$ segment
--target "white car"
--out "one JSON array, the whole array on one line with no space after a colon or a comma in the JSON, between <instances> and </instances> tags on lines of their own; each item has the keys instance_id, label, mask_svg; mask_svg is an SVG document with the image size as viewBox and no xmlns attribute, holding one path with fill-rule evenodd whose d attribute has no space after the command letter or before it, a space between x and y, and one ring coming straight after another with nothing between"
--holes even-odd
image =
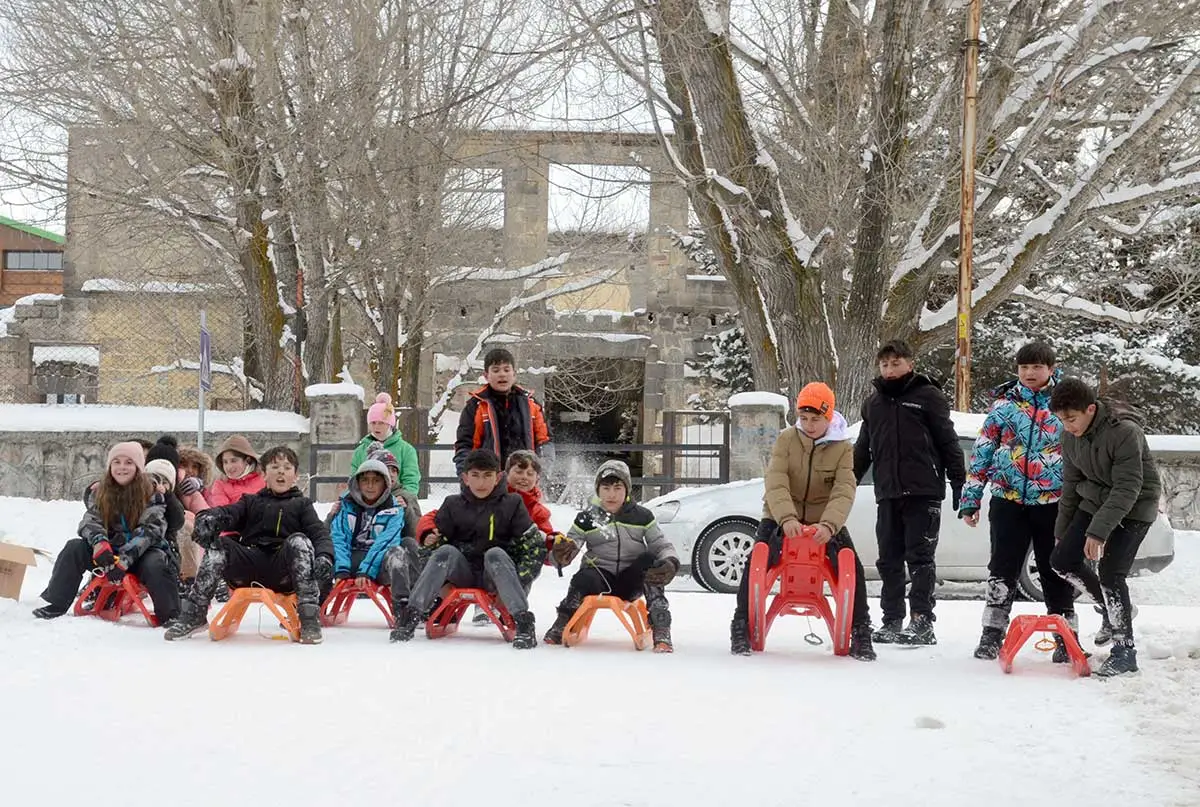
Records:
<instances>
[{"instance_id":1,"label":"white car","mask_svg":"<svg viewBox=\"0 0 1200 807\"><path fill-rule=\"evenodd\" d=\"M701 585L712 592L735 593L762 514L763 478L759 478L709 487L680 489L645 502L677 549L683 567ZM936 560L939 581L986 581L990 547L987 513L989 495L984 495L979 526L971 529L954 512L947 488ZM846 526L860 556L868 579L879 579L875 564L878 554L875 536L876 504L870 472L859 488ZM1174 559L1174 530L1162 512L1143 541L1133 567L1134 574L1144 570L1159 572ZM984 416L953 414L962 449L968 460ZM1030 599L1041 600L1042 596L1037 568L1030 550L1017 583L1022 594ZM857 424L850 429L856 434Z\"/></svg>"}]
</instances>

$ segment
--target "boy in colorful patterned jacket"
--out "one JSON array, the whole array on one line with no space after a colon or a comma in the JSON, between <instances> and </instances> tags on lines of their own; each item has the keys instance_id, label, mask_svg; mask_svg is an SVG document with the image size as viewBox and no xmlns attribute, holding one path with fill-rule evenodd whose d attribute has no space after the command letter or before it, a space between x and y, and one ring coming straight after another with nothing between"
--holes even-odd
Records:
<instances>
[{"instance_id":1,"label":"boy in colorful patterned jacket","mask_svg":"<svg viewBox=\"0 0 1200 807\"><path fill-rule=\"evenodd\" d=\"M991 550L982 633L975 658L996 659L1006 631L1020 571L1032 544L1048 614L1064 615L1077 633L1072 589L1051 567L1050 558L1055 546L1054 530L1063 483L1061 449L1062 423L1050 408L1051 393L1060 376L1053 347L1037 340L1020 347L1016 357L1018 378L994 390L995 399L973 449L967 481L962 493L959 515L971 527L977 526L985 486L991 482L989 517ZM1055 663L1070 661L1062 638L1056 636Z\"/></svg>"}]
</instances>

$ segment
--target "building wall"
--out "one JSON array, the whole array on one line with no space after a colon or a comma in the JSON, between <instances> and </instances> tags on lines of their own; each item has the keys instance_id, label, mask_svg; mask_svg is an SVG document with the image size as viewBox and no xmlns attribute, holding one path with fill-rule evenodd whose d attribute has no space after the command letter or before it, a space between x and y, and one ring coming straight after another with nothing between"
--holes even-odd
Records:
<instances>
[{"instance_id":1,"label":"building wall","mask_svg":"<svg viewBox=\"0 0 1200 807\"><path fill-rule=\"evenodd\" d=\"M18 299L28 295L40 293L61 293L63 289L63 271L19 270L7 271L3 253L10 251L53 252L62 252L64 248L60 243L34 235L0 222L0 306L10 306Z\"/></svg>"}]
</instances>

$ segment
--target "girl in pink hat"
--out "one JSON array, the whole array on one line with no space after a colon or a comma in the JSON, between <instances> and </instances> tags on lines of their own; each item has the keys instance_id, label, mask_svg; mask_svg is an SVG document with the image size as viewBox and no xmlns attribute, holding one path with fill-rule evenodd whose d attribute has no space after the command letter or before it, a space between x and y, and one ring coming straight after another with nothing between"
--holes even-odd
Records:
<instances>
[{"instance_id":1,"label":"girl in pink hat","mask_svg":"<svg viewBox=\"0 0 1200 807\"><path fill-rule=\"evenodd\" d=\"M402 487L413 493L418 493L421 479L417 453L414 447L404 440L400 432L396 427L396 416L391 397L386 393L380 393L368 410L368 434L362 438L354 453L349 475L354 475L361 464L367 459L369 447L375 442L381 442L384 448L395 457L399 465L399 480Z\"/></svg>"}]
</instances>

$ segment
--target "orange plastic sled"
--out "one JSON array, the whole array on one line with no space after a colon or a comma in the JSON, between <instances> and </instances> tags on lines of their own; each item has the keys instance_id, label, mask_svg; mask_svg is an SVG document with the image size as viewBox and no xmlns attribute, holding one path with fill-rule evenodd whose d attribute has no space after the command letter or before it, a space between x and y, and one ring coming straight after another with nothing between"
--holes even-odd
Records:
<instances>
[{"instance_id":1,"label":"orange plastic sled","mask_svg":"<svg viewBox=\"0 0 1200 807\"><path fill-rule=\"evenodd\" d=\"M785 614L822 618L826 624L833 641L834 655L848 656L856 575L853 550L844 547L837 553L839 572L836 576L826 554L826 547L813 540L814 527L805 527L801 535L784 539L781 561L774 567L768 567L770 548L767 543L756 543L752 551L749 573L749 627L751 647L755 651L762 651L770 628L777 617ZM780 583L780 591L767 607L767 600L770 592L777 579ZM829 584L834 600L833 609L824 595L824 584Z\"/></svg>"},{"instance_id":2,"label":"orange plastic sled","mask_svg":"<svg viewBox=\"0 0 1200 807\"><path fill-rule=\"evenodd\" d=\"M515 623L512 617L502 605L494 601L492 596L485 590L477 588L451 588L443 599L442 603L429 618L426 624L426 635L430 640L451 635L458 630L463 616L472 605L479 605L508 642L512 641L516 633Z\"/></svg>"},{"instance_id":3,"label":"orange plastic sled","mask_svg":"<svg viewBox=\"0 0 1200 807\"><path fill-rule=\"evenodd\" d=\"M568 623L563 633L563 645L567 647L578 645L586 640L593 620L599 610L606 609L612 611L633 639L635 649L639 651L649 648L652 644L652 634L649 626L648 613L644 601L640 599L631 602L609 595L593 595L585 598Z\"/></svg>"},{"instance_id":4,"label":"orange plastic sled","mask_svg":"<svg viewBox=\"0 0 1200 807\"><path fill-rule=\"evenodd\" d=\"M77 616L93 615L109 621L116 622L126 615L137 611L143 615L150 626L157 627L159 623L157 616L146 606L145 600L148 596L147 590L134 575L127 573L119 584L112 583L104 576L95 576L84 589L75 602L73 612ZM86 602L93 593L97 594L93 602Z\"/></svg>"},{"instance_id":5,"label":"orange plastic sled","mask_svg":"<svg viewBox=\"0 0 1200 807\"><path fill-rule=\"evenodd\" d=\"M1012 620L999 655L999 660L1005 673L1011 673L1014 659L1023 645L1038 631L1051 631L1062 637L1076 675L1082 677L1090 676L1091 670L1086 655L1078 643L1072 630L1064 617L1057 615L1019 615Z\"/></svg>"},{"instance_id":6,"label":"orange plastic sled","mask_svg":"<svg viewBox=\"0 0 1200 807\"><path fill-rule=\"evenodd\" d=\"M384 616L390 629L394 624L394 616L392 612L390 587L380 585L374 581L368 579L361 585L358 578L348 578L336 582L322 606L320 617L321 624L326 627L344 624L355 601L360 594L365 594L378 608Z\"/></svg>"},{"instance_id":7,"label":"orange plastic sled","mask_svg":"<svg viewBox=\"0 0 1200 807\"><path fill-rule=\"evenodd\" d=\"M237 631L248 607L253 603L263 604L287 631L292 642L299 642L299 621L296 606L297 599L295 594L283 595L266 588L256 587L233 589L229 602L219 611L210 624L209 631L212 640L217 641L226 638Z\"/></svg>"}]
</instances>

